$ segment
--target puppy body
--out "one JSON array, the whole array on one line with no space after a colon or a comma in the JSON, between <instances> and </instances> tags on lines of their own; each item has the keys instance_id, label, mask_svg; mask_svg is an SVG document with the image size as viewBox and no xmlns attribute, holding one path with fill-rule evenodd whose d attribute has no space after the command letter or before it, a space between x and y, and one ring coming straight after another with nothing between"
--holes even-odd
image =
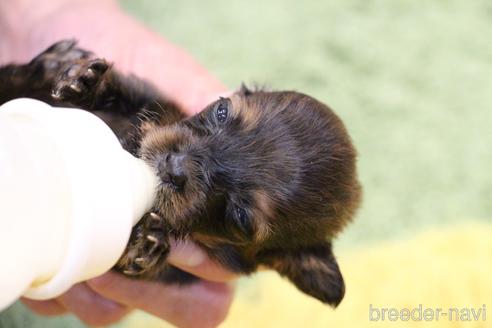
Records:
<instances>
[{"instance_id":1,"label":"puppy body","mask_svg":"<svg viewBox=\"0 0 492 328\"><path fill-rule=\"evenodd\" d=\"M184 283L194 280L191 276L170 267L164 260L169 250L168 237L188 237L203 247L212 257L231 270L240 273L252 273L260 265L270 267L289 279L301 290L328 304L337 305L344 296L344 282L332 251L331 240L351 219L360 201L360 187L357 180L355 162L356 154L346 130L340 120L327 106L308 96L297 92L270 92L243 87L228 98L220 98L193 117L186 118L178 106L164 98L151 86L135 78L121 75L104 60L92 58L90 53L75 47L75 41L63 41L54 45L25 65L0 67L0 103L22 96L37 98L55 105L72 106L88 110L102 118L113 130L127 150L142 158L155 169L161 180L154 209L135 227L127 250L115 269L134 277Z\"/></svg>"}]
</instances>

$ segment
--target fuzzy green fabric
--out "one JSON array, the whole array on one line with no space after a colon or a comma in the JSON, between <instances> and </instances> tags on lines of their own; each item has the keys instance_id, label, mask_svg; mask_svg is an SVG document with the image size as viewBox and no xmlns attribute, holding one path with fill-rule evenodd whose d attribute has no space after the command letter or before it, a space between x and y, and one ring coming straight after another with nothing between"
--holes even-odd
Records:
<instances>
[{"instance_id":1,"label":"fuzzy green fabric","mask_svg":"<svg viewBox=\"0 0 492 328\"><path fill-rule=\"evenodd\" d=\"M329 104L344 120L359 151L359 172L364 191L364 203L355 221L340 238L336 245L339 250L352 250L385 241L410 238L414 233L431 228L439 228L470 220L488 222L492 216L492 115L490 105L492 101L492 4L486 0L465 1L361 0L328 1L310 0L228 1L212 0L204 1L182 0L178 1L124 0L122 5L151 27L186 49L211 71L233 88L244 82L265 85L275 89L294 89L310 94ZM0 314L0 327L83 327L73 318L54 319L36 318L16 305ZM248 280L241 288L254 287L254 281Z\"/></svg>"},{"instance_id":2,"label":"fuzzy green fabric","mask_svg":"<svg viewBox=\"0 0 492 328\"><path fill-rule=\"evenodd\" d=\"M345 121L358 149L360 177L364 188L364 204L356 220L340 238L343 245L407 236L430 225L446 225L468 218L487 220L492 214L492 128L492 43L489 36L492 31L492 4L487 1L432 0L428 1L397 0L289 1L281 0L259 1L139 1L125 0L123 5L156 30L185 48L211 71L234 89L242 82L263 84L276 89L294 89L310 94L329 104Z\"/></svg>"}]
</instances>

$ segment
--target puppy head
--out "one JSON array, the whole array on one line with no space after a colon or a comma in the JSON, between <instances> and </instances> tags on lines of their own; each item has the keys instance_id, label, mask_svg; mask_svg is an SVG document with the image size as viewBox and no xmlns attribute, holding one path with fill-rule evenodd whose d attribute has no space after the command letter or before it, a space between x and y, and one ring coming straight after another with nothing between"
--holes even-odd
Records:
<instances>
[{"instance_id":1,"label":"puppy head","mask_svg":"<svg viewBox=\"0 0 492 328\"><path fill-rule=\"evenodd\" d=\"M173 231L180 235L188 235L224 265L235 271L248 273L254 271L258 265L265 265L274 269L291 280L299 289L329 304L336 305L343 299L344 289L343 279L331 249L331 240L351 218L358 204L360 191L355 169L355 151L341 121L328 107L308 96L294 92L277 92L251 91L244 87L229 98L221 98L196 115L173 126L151 127L146 132L141 145L141 154L159 173L161 179L156 210L167 219Z\"/></svg>"}]
</instances>

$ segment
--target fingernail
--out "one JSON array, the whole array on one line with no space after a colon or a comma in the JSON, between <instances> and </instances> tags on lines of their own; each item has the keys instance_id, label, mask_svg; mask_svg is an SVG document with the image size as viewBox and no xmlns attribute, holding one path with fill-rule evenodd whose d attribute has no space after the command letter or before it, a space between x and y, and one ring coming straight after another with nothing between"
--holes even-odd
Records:
<instances>
[{"instance_id":1,"label":"fingernail","mask_svg":"<svg viewBox=\"0 0 492 328\"><path fill-rule=\"evenodd\" d=\"M179 266L195 267L201 264L205 261L206 257L205 252L190 241L171 241L171 251L167 260L172 264Z\"/></svg>"}]
</instances>

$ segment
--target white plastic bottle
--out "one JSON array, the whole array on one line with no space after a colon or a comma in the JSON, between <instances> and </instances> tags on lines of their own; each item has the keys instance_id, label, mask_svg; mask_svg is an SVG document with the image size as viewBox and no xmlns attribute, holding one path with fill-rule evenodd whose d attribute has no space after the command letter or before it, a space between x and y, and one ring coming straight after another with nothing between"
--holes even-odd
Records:
<instances>
[{"instance_id":1,"label":"white plastic bottle","mask_svg":"<svg viewBox=\"0 0 492 328\"><path fill-rule=\"evenodd\" d=\"M155 195L157 180L156 175L150 167L124 150L108 126L93 114L78 109L54 108L40 101L25 98L13 100L0 107L0 311L22 295L34 299L46 299L58 296L76 283L101 274L110 269L123 253L133 226L152 205Z\"/></svg>"}]
</instances>

